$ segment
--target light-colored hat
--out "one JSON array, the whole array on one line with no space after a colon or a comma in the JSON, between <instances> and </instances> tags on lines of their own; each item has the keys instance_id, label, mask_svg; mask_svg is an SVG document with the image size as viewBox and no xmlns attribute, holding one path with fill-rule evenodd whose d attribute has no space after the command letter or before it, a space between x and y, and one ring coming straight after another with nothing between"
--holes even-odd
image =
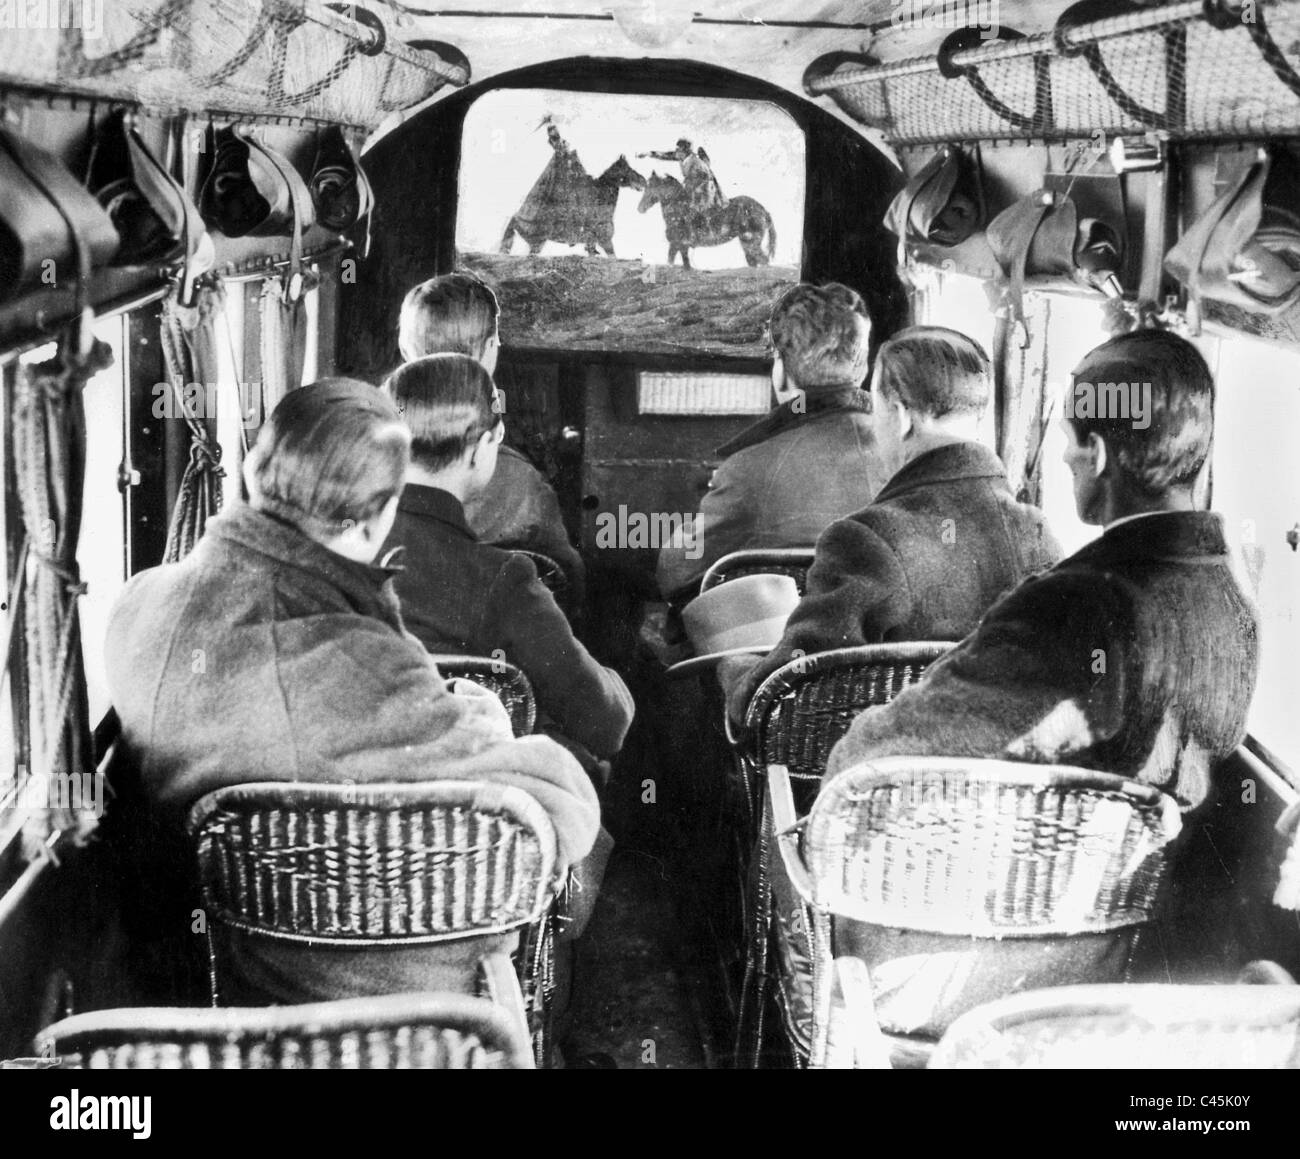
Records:
<instances>
[{"instance_id":1,"label":"light-colored hat","mask_svg":"<svg viewBox=\"0 0 1300 1159\"><path fill-rule=\"evenodd\" d=\"M798 588L793 577L771 574L757 574L730 580L702 594L684 607L681 614L686 632L697 652L695 657L673 665L667 671L668 676L678 678L695 674L714 665L724 657L744 654L765 655L779 643L789 616L799 602Z\"/></svg>"}]
</instances>

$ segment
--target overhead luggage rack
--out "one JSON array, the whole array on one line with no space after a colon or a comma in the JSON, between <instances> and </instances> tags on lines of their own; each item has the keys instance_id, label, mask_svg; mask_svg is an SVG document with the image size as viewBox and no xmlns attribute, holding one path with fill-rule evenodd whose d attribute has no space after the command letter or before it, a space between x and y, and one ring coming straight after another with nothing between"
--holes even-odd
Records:
<instances>
[{"instance_id":1,"label":"overhead luggage rack","mask_svg":"<svg viewBox=\"0 0 1300 1159\"><path fill-rule=\"evenodd\" d=\"M33 87L141 103L166 111L236 113L310 118L372 129L391 112L413 106L448 84L463 86L469 81L466 59L448 46L422 41L406 45L392 35L392 21L379 14L384 5L325 4L317 0L139 0L126 4L73 0L59 9L63 26L31 23L8 30L0 41L0 86Z\"/></svg>"},{"instance_id":2,"label":"overhead luggage rack","mask_svg":"<svg viewBox=\"0 0 1300 1159\"><path fill-rule=\"evenodd\" d=\"M1014 138L1049 140L1158 131L1172 139L1205 139L1300 134L1300 1L1272 0L1243 5L1232 0L1197 0L1154 7L1128 4L1076 4L1051 31L1023 36L1011 30L963 29L948 38L937 54L880 64L838 54L813 63L805 76L805 86L812 95L827 95L858 121L880 129L889 142L900 145L963 140ZM1122 13L1095 20L1085 18L1102 10Z\"/></svg>"}]
</instances>

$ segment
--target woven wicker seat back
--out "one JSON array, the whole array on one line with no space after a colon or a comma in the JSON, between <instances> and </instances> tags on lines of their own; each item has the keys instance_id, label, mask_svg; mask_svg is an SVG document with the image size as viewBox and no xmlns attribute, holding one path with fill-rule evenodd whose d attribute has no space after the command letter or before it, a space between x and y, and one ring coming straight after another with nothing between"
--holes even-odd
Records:
<instances>
[{"instance_id":1,"label":"woven wicker seat back","mask_svg":"<svg viewBox=\"0 0 1300 1159\"><path fill-rule=\"evenodd\" d=\"M805 592L807 573L814 559L814 549L809 548L759 549L734 552L722 557L708 568L701 580L700 594L728 581L750 575L769 574L788 576L794 579L800 595Z\"/></svg>"},{"instance_id":2,"label":"woven wicker seat back","mask_svg":"<svg viewBox=\"0 0 1300 1159\"><path fill-rule=\"evenodd\" d=\"M436 655L434 659L438 670L445 680L464 678L487 688L501 700L509 715L515 736L530 735L534 730L536 714L535 697L529 680L521 670L504 659L462 655Z\"/></svg>"},{"instance_id":3,"label":"woven wicker seat back","mask_svg":"<svg viewBox=\"0 0 1300 1159\"><path fill-rule=\"evenodd\" d=\"M1030 992L991 1002L962 1016L951 1026L930 1060L930 1068L1040 1069L1210 1069L1300 1069L1300 986L1112 985L1062 987Z\"/></svg>"},{"instance_id":4,"label":"woven wicker seat back","mask_svg":"<svg viewBox=\"0 0 1300 1159\"><path fill-rule=\"evenodd\" d=\"M531 1045L504 1010L485 999L449 994L408 994L271 1008L130 1008L77 1015L48 1027L37 1036L36 1051L44 1057L63 1057L83 1069L531 1069Z\"/></svg>"},{"instance_id":5,"label":"woven wicker seat back","mask_svg":"<svg viewBox=\"0 0 1300 1159\"><path fill-rule=\"evenodd\" d=\"M1167 868L1167 845L1178 829L1165 810L1173 803L1154 788L1090 770L997 761L893 756L841 772L821 793L810 816L803 844L819 907L840 916L896 928L981 937L1044 936L1110 930L1151 920L1158 909Z\"/></svg>"},{"instance_id":6,"label":"woven wicker seat back","mask_svg":"<svg viewBox=\"0 0 1300 1159\"><path fill-rule=\"evenodd\" d=\"M556 852L555 833L542 807L524 791L507 786L454 782L407 784L336 785L264 783L235 786L210 793L193 806L187 824L197 852L204 902L210 915L231 926L285 939L353 943L421 943L515 928L539 920L552 899Z\"/></svg>"},{"instance_id":7,"label":"woven wicker seat back","mask_svg":"<svg viewBox=\"0 0 1300 1159\"><path fill-rule=\"evenodd\" d=\"M567 593L569 585L568 577L559 564L549 556L535 551L512 548L510 550L531 560L536 568L540 582L558 598Z\"/></svg>"},{"instance_id":8,"label":"woven wicker seat back","mask_svg":"<svg viewBox=\"0 0 1300 1159\"><path fill-rule=\"evenodd\" d=\"M746 718L762 765L783 764L789 769L800 814L806 812L816 794L832 748L847 731L855 717L867 708L888 703L904 688L920 679L930 664L954 646L947 642L910 642L839 649L795 659L770 675L753 695Z\"/></svg>"}]
</instances>

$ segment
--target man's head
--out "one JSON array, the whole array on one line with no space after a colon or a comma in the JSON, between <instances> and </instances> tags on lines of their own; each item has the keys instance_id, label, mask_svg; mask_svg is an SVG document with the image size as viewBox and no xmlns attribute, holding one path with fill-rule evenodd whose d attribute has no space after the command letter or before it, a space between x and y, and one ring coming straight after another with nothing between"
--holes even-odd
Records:
<instances>
[{"instance_id":1,"label":"man's head","mask_svg":"<svg viewBox=\"0 0 1300 1159\"><path fill-rule=\"evenodd\" d=\"M490 374L494 371L499 350L499 305L491 288L476 275L465 271L428 279L408 292L402 304L399 323L399 346L403 359L407 361L438 353L464 354L481 362Z\"/></svg>"},{"instance_id":2,"label":"man's head","mask_svg":"<svg viewBox=\"0 0 1300 1159\"><path fill-rule=\"evenodd\" d=\"M992 395L990 359L978 343L958 331L938 326L916 326L903 329L881 345L877 354L871 389L876 449L886 467L895 472L917 455L944 443L978 438L979 423Z\"/></svg>"},{"instance_id":3,"label":"man's head","mask_svg":"<svg viewBox=\"0 0 1300 1159\"><path fill-rule=\"evenodd\" d=\"M683 138L677 140L675 147L675 151L678 157L683 159L691 154L693 150L692 143L687 139Z\"/></svg>"},{"instance_id":4,"label":"man's head","mask_svg":"<svg viewBox=\"0 0 1300 1159\"><path fill-rule=\"evenodd\" d=\"M446 489L463 500L483 492L494 471L504 430L498 394L490 374L475 360L462 354L436 354L407 363L391 374L382 387L411 433L412 478Z\"/></svg>"},{"instance_id":5,"label":"man's head","mask_svg":"<svg viewBox=\"0 0 1300 1159\"><path fill-rule=\"evenodd\" d=\"M369 384L346 378L331 378L292 391L277 405L245 460L244 471L251 506L283 520L336 553L361 562L373 561L391 528L409 460L410 437L391 402Z\"/></svg>"},{"instance_id":6,"label":"man's head","mask_svg":"<svg viewBox=\"0 0 1300 1159\"><path fill-rule=\"evenodd\" d=\"M1213 434L1215 388L1212 373L1198 350L1187 340L1169 331L1141 330L1114 337L1088 353L1073 373L1062 419L1066 434L1065 462L1072 472L1077 511L1084 522L1104 525L1128 515L1154 510L1193 509L1198 485L1208 460Z\"/></svg>"},{"instance_id":7,"label":"man's head","mask_svg":"<svg viewBox=\"0 0 1300 1159\"><path fill-rule=\"evenodd\" d=\"M859 387L867 374L871 326L864 300L854 290L835 282L818 287L803 282L784 293L772 312L769 329L775 352L772 379L778 395L829 388Z\"/></svg>"}]
</instances>

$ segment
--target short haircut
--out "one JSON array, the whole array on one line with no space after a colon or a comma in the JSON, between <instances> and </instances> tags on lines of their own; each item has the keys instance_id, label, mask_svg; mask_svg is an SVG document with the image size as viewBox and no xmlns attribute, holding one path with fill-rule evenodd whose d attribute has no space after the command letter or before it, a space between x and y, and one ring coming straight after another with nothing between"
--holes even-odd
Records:
<instances>
[{"instance_id":1,"label":"short haircut","mask_svg":"<svg viewBox=\"0 0 1300 1159\"><path fill-rule=\"evenodd\" d=\"M477 275L467 272L456 272L425 281L408 292L401 307L398 340L402 357L407 361L437 353L459 353L477 359L482 357L489 340L498 330L499 305L493 290Z\"/></svg>"},{"instance_id":2,"label":"short haircut","mask_svg":"<svg viewBox=\"0 0 1300 1159\"><path fill-rule=\"evenodd\" d=\"M992 395L991 364L988 356L978 342L955 330L937 326L913 326L901 330L881 345L876 357L876 381L881 397L900 400L909 410L939 418L952 414L983 413Z\"/></svg>"},{"instance_id":3,"label":"short haircut","mask_svg":"<svg viewBox=\"0 0 1300 1159\"><path fill-rule=\"evenodd\" d=\"M1126 406L1124 414L1105 417L1079 417L1068 408L1066 417L1081 445L1094 433L1103 438L1110 456L1130 483L1143 493L1157 496L1173 487L1193 485L1211 449L1214 420L1215 386L1213 376L1202 355L1190 341L1170 331L1146 329L1118 335L1090 351L1072 373L1071 392L1083 381L1094 385L1134 384L1133 389L1149 387L1149 414L1143 416L1144 426L1136 426Z\"/></svg>"},{"instance_id":4,"label":"short haircut","mask_svg":"<svg viewBox=\"0 0 1300 1159\"><path fill-rule=\"evenodd\" d=\"M434 354L405 364L390 375L383 387L411 432L411 456L415 464L429 471L440 471L455 462L466 448L503 420L496 387L491 376L476 359L460 354Z\"/></svg>"},{"instance_id":5,"label":"short haircut","mask_svg":"<svg viewBox=\"0 0 1300 1159\"><path fill-rule=\"evenodd\" d=\"M392 498L401 493L409 457L409 436L390 400L368 383L346 378L329 378L290 392L276 406L249 453L247 466L251 505L293 525L314 539L330 538L379 513Z\"/></svg>"},{"instance_id":6,"label":"short haircut","mask_svg":"<svg viewBox=\"0 0 1300 1159\"><path fill-rule=\"evenodd\" d=\"M788 290L777 302L770 319L771 338L786 370L800 387L827 386L860 386L868 372L871 321L862 297L850 288L838 283L816 286L802 282Z\"/></svg>"}]
</instances>

